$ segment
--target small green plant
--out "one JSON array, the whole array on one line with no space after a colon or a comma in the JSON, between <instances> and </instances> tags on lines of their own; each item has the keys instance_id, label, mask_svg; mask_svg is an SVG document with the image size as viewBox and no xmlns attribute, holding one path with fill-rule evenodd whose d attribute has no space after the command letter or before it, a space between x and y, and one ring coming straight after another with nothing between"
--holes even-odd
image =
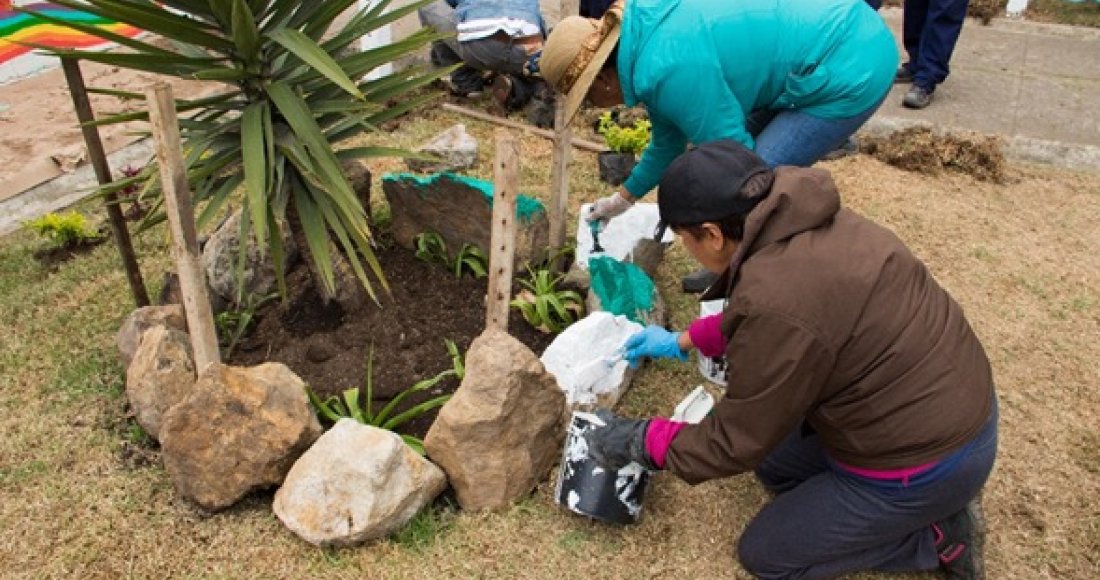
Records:
<instances>
[{"instance_id":1,"label":"small green plant","mask_svg":"<svg viewBox=\"0 0 1100 580\"><path fill-rule=\"evenodd\" d=\"M651 122L647 119L638 119L631 127L623 127L613 118L610 112L605 112L599 119L598 133L603 136L606 144L610 150L620 153L640 154L646 147L650 141Z\"/></svg>"},{"instance_id":2,"label":"small green plant","mask_svg":"<svg viewBox=\"0 0 1100 580\"><path fill-rule=\"evenodd\" d=\"M583 312L584 301L581 295L573 290L562 290L557 287L565 275L561 274L556 276L548 269L534 269L528 266L529 279L517 281L524 288L509 304L520 311L526 321L540 331L548 333L559 332L574 322Z\"/></svg>"},{"instance_id":3,"label":"small green plant","mask_svg":"<svg viewBox=\"0 0 1100 580\"><path fill-rule=\"evenodd\" d=\"M53 213L48 213L38 218L25 222L25 226L58 247L71 247L100 239L100 234L90 227L85 216L77 211L70 211L61 214Z\"/></svg>"},{"instance_id":4,"label":"small green plant","mask_svg":"<svg viewBox=\"0 0 1100 580\"><path fill-rule=\"evenodd\" d=\"M235 310L229 310L216 314L214 320L223 358L229 359L240 340L247 334L255 320L256 313L261 307L279 296L277 291L266 295L248 294Z\"/></svg>"},{"instance_id":5,"label":"small green plant","mask_svg":"<svg viewBox=\"0 0 1100 580\"><path fill-rule=\"evenodd\" d=\"M430 506L420 512L403 528L394 534L393 541L397 544L414 553L420 554L436 543L438 539L447 533L453 528L457 510L449 501L443 500L447 503L442 506Z\"/></svg>"},{"instance_id":6,"label":"small green plant","mask_svg":"<svg viewBox=\"0 0 1100 580\"><path fill-rule=\"evenodd\" d=\"M445 242L440 234L433 232L422 232L416 236L414 241L415 247L415 256L419 259L431 263L440 263L445 265L449 265L450 261Z\"/></svg>"},{"instance_id":7,"label":"small green plant","mask_svg":"<svg viewBox=\"0 0 1100 580\"><path fill-rule=\"evenodd\" d=\"M373 344L369 350L364 391L365 396L360 400L360 388L356 387L345 390L340 397L333 395L323 400L307 385L307 394L318 415L333 424L343 418L353 419L363 424L393 431L403 424L445 404L451 398L450 394L436 396L418 404L400 413L395 412L400 403L412 394L426 391L448 377L454 376L460 380L464 375L464 365L461 354L453 341L445 340L446 347L452 359L452 367L432 377L420 381L399 393L376 413L373 408ZM412 435L400 434L405 443L418 453L424 456L425 452L422 440Z\"/></svg>"},{"instance_id":8,"label":"small green plant","mask_svg":"<svg viewBox=\"0 0 1100 580\"><path fill-rule=\"evenodd\" d=\"M466 243L461 249L455 259L453 266L454 273L456 278L460 278L464 272L468 271L477 279L487 276L487 266L488 260L484 253L478 246Z\"/></svg>"}]
</instances>

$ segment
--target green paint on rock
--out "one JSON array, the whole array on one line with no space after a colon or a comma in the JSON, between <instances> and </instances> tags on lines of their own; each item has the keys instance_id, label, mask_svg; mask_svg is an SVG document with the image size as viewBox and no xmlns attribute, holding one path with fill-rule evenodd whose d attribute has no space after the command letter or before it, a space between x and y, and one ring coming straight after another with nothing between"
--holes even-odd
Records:
<instances>
[{"instance_id":1,"label":"green paint on rock","mask_svg":"<svg viewBox=\"0 0 1100 580\"><path fill-rule=\"evenodd\" d=\"M477 189L482 193L490 207L492 207L493 193L493 182L448 172L442 172L423 177L412 173L391 173L383 176L383 181L405 182L412 183L422 189L429 187L441 179L445 179ZM520 193L517 197L517 219L524 223L530 223L537 216L546 212L545 207L539 200Z\"/></svg>"},{"instance_id":2,"label":"green paint on rock","mask_svg":"<svg viewBox=\"0 0 1100 580\"><path fill-rule=\"evenodd\" d=\"M651 311L653 307L654 283L642 269L632 263L622 262L606 256L589 257L588 266L591 278L591 288L597 295L604 310L616 315L623 315L635 322L645 324L643 315Z\"/></svg>"}]
</instances>

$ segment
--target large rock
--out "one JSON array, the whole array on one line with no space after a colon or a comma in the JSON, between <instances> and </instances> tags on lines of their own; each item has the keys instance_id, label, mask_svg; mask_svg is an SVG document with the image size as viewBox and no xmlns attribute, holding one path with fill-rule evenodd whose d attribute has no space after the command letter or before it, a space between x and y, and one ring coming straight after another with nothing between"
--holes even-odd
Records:
<instances>
[{"instance_id":1,"label":"large rock","mask_svg":"<svg viewBox=\"0 0 1100 580\"><path fill-rule=\"evenodd\" d=\"M537 357L523 344L503 331L489 329L474 341L467 354L465 378L452 398L442 407L425 440L428 456L446 471L461 507L472 510L504 508L530 493L537 483L545 478L560 454L567 414L564 395Z\"/></svg>"},{"instance_id":2,"label":"large rock","mask_svg":"<svg viewBox=\"0 0 1100 580\"><path fill-rule=\"evenodd\" d=\"M622 358L623 346L629 337L643 330L643 326L626 318L601 311L593 311L584 318L571 325L558 335L540 357L547 371L551 373L566 396L567 402L573 410L591 411L597 408L613 408L629 387L634 374L627 361Z\"/></svg>"},{"instance_id":3,"label":"large rock","mask_svg":"<svg viewBox=\"0 0 1100 580\"><path fill-rule=\"evenodd\" d=\"M488 256L490 252L492 183L486 181L445 173L422 178L412 175L388 175L383 178L383 189L391 209L391 230L396 241L403 246L412 249L418 235L425 232L436 232L443 238L451 258L467 243L475 244ZM546 210L540 201L520 194L517 200L517 227L514 265L519 272L526 262L543 260L546 256L549 224Z\"/></svg>"},{"instance_id":4,"label":"large rock","mask_svg":"<svg viewBox=\"0 0 1100 580\"><path fill-rule=\"evenodd\" d=\"M190 345L190 337L182 331L164 326L154 326L145 332L126 375L126 394L138 422L149 435L158 440L163 416L167 411L184 400L194 387L196 379L196 372Z\"/></svg>"},{"instance_id":5,"label":"large rock","mask_svg":"<svg viewBox=\"0 0 1100 580\"><path fill-rule=\"evenodd\" d=\"M117 343L120 353L120 359L125 370L129 367L143 335L149 328L157 326L164 326L187 332L187 325L183 306L177 303L163 306L147 306L136 309L124 320L117 336Z\"/></svg>"},{"instance_id":6,"label":"large rock","mask_svg":"<svg viewBox=\"0 0 1100 580\"><path fill-rule=\"evenodd\" d=\"M191 395L165 413L160 431L165 466L178 491L204 509L214 511L230 506L251 491L280 484L296 459L321 435L322 429L308 402L304 383L283 364L272 363L246 368L214 363L201 372Z\"/></svg>"},{"instance_id":7,"label":"large rock","mask_svg":"<svg viewBox=\"0 0 1100 580\"><path fill-rule=\"evenodd\" d=\"M241 214L239 210L223 223L210 237L202 249L202 261L209 286L220 297L235 304L238 299L237 269ZM262 251L250 236L243 272L243 297L252 294L266 295L276 289L276 270L269 251L266 247ZM283 227L281 232L285 253L286 265L292 264L297 258L297 248L287 228Z\"/></svg>"},{"instance_id":8,"label":"large rock","mask_svg":"<svg viewBox=\"0 0 1100 580\"><path fill-rule=\"evenodd\" d=\"M653 237L659 221L659 210L657 204L638 202L618 217L609 221L597 235L602 251L595 251L593 234L589 223L583 218L591 209L591 204L582 204L577 220L575 264L587 270L590 257L605 257L639 266L651 279L656 277L657 269L663 257L666 247L674 241L675 237L671 229L666 229L660 241L655 241Z\"/></svg>"},{"instance_id":9,"label":"large rock","mask_svg":"<svg viewBox=\"0 0 1100 580\"><path fill-rule=\"evenodd\" d=\"M318 440L293 466L275 497L273 509L277 517L289 528L309 543L320 546L347 546L387 536L403 526L446 487L446 477L439 468L416 453L395 433L362 424L350 419L342 419Z\"/></svg>"},{"instance_id":10,"label":"large rock","mask_svg":"<svg viewBox=\"0 0 1100 580\"><path fill-rule=\"evenodd\" d=\"M445 131L435 136L431 141L417 148L417 152L423 153L436 157L436 160L426 160L411 158L405 161L411 171L434 173L446 171L458 171L470 168L476 164L478 155L478 141L467 132L464 124L456 124Z\"/></svg>"}]
</instances>

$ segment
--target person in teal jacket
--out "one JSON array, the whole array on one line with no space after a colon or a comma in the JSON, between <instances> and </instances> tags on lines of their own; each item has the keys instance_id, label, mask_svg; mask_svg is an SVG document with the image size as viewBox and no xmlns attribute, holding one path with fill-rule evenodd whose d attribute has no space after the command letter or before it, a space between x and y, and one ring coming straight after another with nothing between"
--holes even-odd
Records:
<instances>
[{"instance_id":1,"label":"person in teal jacket","mask_svg":"<svg viewBox=\"0 0 1100 580\"><path fill-rule=\"evenodd\" d=\"M620 191L596 201L586 219L606 221L620 214L657 184L666 167L690 145L731 138L754 150L770 166L788 165L809 166L842 144L873 114L890 90L899 59L895 41L880 15L863 0L631 0L619 0L598 20L574 16L563 19L549 34L539 64L541 75L566 97L566 117L571 120L585 97L596 106L644 105L652 122L652 140Z\"/></svg>"}]
</instances>

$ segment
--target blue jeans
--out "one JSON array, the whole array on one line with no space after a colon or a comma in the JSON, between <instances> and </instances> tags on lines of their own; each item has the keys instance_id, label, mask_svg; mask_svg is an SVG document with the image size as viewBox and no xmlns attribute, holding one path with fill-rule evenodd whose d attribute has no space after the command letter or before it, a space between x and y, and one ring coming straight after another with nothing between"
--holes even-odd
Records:
<instances>
[{"instance_id":1,"label":"blue jeans","mask_svg":"<svg viewBox=\"0 0 1100 580\"><path fill-rule=\"evenodd\" d=\"M825 155L841 146L850 137L875 113L886 97L885 92L877 103L860 113L847 118L829 119L818 117L796 110L780 110L764 109L753 112L746 119L746 128L755 140L755 152L771 167L785 165L810 167Z\"/></svg>"},{"instance_id":2,"label":"blue jeans","mask_svg":"<svg viewBox=\"0 0 1100 580\"><path fill-rule=\"evenodd\" d=\"M913 75L913 83L929 91L933 90L946 79L949 73L949 62L958 39L966 16L969 0L905 0L903 7L903 43L909 58L908 68Z\"/></svg>"},{"instance_id":3,"label":"blue jeans","mask_svg":"<svg viewBox=\"0 0 1100 580\"><path fill-rule=\"evenodd\" d=\"M914 475L907 482L865 479L840 469L827 457L816 434L804 436L798 429L766 457L755 473L765 486L778 494L748 525L739 542L738 555L744 568L759 578L829 578L865 569L892 572L934 569L938 566L934 535L929 525L961 510L981 491L993 467L997 443L997 410L995 405L981 432L972 441L925 473Z\"/></svg>"}]
</instances>

